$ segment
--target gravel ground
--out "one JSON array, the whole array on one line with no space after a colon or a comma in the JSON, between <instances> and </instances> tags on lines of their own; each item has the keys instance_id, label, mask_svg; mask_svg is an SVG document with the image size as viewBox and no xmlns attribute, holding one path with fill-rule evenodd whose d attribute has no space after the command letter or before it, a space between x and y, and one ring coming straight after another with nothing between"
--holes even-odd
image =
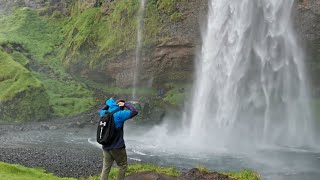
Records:
<instances>
[{"instance_id":1,"label":"gravel ground","mask_svg":"<svg viewBox=\"0 0 320 180\"><path fill-rule=\"evenodd\" d=\"M10 163L23 165L29 167L39 167L58 176L65 177L86 177L100 174L102 166L102 150L96 147L79 143L68 143L56 141L52 142L40 142L44 138L40 136L51 135L53 131L58 130L66 131L66 135L78 132L82 130L82 127L94 125L94 121L93 112L80 116L67 119L54 120L42 122L36 122L26 123L23 125L11 125L13 124L0 125L0 161ZM50 141L50 137L46 138ZM39 143L35 142L39 139Z\"/></svg>"},{"instance_id":2,"label":"gravel ground","mask_svg":"<svg viewBox=\"0 0 320 180\"><path fill-rule=\"evenodd\" d=\"M95 175L99 175L102 165L102 154L99 150L87 149L82 147L78 147L74 145L70 146L69 147L65 145L61 146L58 145L54 147L52 146L40 146L42 147L37 146L31 147L32 146L9 147L0 147L0 161L10 163L23 165L29 167L39 167L43 168L47 171L52 173L58 176L65 177L86 177Z\"/></svg>"}]
</instances>

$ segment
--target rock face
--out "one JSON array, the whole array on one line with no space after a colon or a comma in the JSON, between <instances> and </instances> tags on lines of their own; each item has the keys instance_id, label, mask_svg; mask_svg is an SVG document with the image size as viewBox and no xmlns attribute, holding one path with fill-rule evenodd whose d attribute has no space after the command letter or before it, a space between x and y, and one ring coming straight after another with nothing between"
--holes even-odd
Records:
<instances>
[{"instance_id":1,"label":"rock face","mask_svg":"<svg viewBox=\"0 0 320 180\"><path fill-rule=\"evenodd\" d=\"M158 9L157 14L160 18L159 22L162 27L158 27L161 32L153 38L152 42L142 48L142 56L138 65L138 81L140 86L156 87L161 86L166 83L191 82L192 80L194 69L195 54L199 49L201 42L200 32L207 9L208 0L188 0L188 3L180 2L175 2L173 11L181 14L181 19L174 21L170 20L170 14L163 12L157 4ZM71 63L68 67L71 72L80 75L85 78L122 87L129 87L133 84L135 61L135 48L125 49L122 53L115 56L111 54L104 54L94 50L98 49L94 41L88 38L80 47L77 53L67 53L66 58ZM102 12L104 7L111 7L112 3L116 3L116 1L112 2L103 1ZM83 59L92 59L96 57L95 65L90 65ZM107 13L102 13L105 19L114 10L110 8ZM121 14L125 14L130 10L126 10ZM98 58L94 54L101 54ZM126 14L123 19L128 18ZM151 16L146 17L151 19Z\"/></svg>"},{"instance_id":2,"label":"rock face","mask_svg":"<svg viewBox=\"0 0 320 180\"><path fill-rule=\"evenodd\" d=\"M188 170L190 171L186 173L179 178L179 180L235 180L235 179L230 177L226 175L221 174L216 172L202 172L198 169L196 168L192 168L194 169Z\"/></svg>"},{"instance_id":3,"label":"rock face","mask_svg":"<svg viewBox=\"0 0 320 180\"><path fill-rule=\"evenodd\" d=\"M139 85L157 87L169 82L171 83L192 81L197 51L200 49L201 41L201 30L204 26L206 21L207 8L208 0L189 0L186 2L182 1L175 4L172 11L181 13L181 18L177 21L170 21L170 14L164 12L159 9L158 15L162 17L162 26L166 27L165 29L154 43L142 49L143 55L138 65ZM71 63L68 67L71 73L102 83L106 83L122 87L128 87L132 85L134 74L133 70L135 65L135 49L127 49L121 54L111 58L109 54L101 54L94 43L94 39L88 39L78 46L81 47L77 53L70 53L65 56L69 59ZM296 11L294 15L295 26L297 31L306 45L309 64L319 63L320 59L320 35L320 0L301 0L296 3ZM44 9L40 14L49 15L59 11L62 15L72 16L72 11L77 8L82 12L95 6L97 1L92 0L75 3L74 1L64 0L52 0L48 1L42 0L17 0L13 1L0 1L0 9L11 9L14 5L30 7L36 9ZM116 1L98 1L101 2L103 12L101 16L108 16L113 12L112 5ZM86 62L86 59L97 59L98 64L93 65ZM312 71L312 76L317 77L318 71ZM164 42L159 39L166 37L170 40ZM320 80L314 78L314 82L320 85ZM99 65L99 61L105 62ZM80 33L77 28L77 34ZM80 61L79 59L85 59Z\"/></svg>"},{"instance_id":4,"label":"rock face","mask_svg":"<svg viewBox=\"0 0 320 180\"><path fill-rule=\"evenodd\" d=\"M320 38L320 1L318 0L300 0L298 4L297 2L296 9L296 13L294 19L295 21L296 29L299 33L302 38L306 40L311 41L319 40Z\"/></svg>"},{"instance_id":5,"label":"rock face","mask_svg":"<svg viewBox=\"0 0 320 180\"><path fill-rule=\"evenodd\" d=\"M302 44L305 51L307 70L311 77L313 88L312 93L316 96L320 95L319 86L320 88L320 79L318 78L320 74L319 64L320 62L320 0L301 0L296 3L294 18L295 27L298 34L302 41L301 45Z\"/></svg>"},{"instance_id":6,"label":"rock face","mask_svg":"<svg viewBox=\"0 0 320 180\"><path fill-rule=\"evenodd\" d=\"M193 65L195 50L193 43L186 43L170 42L168 43L161 44L151 49L146 55L140 62L138 71L139 77L139 85L146 86L150 85L153 86L170 82L180 82L178 81L186 82L192 80ZM128 87L132 85L134 74L133 70L135 65L135 55L130 53L123 56L118 57L114 62L109 63L105 65L105 77L108 75L115 81L117 86L124 87Z\"/></svg>"},{"instance_id":7,"label":"rock face","mask_svg":"<svg viewBox=\"0 0 320 180\"><path fill-rule=\"evenodd\" d=\"M180 21L170 21L170 16L158 9L160 12L157 14L162 17L162 26L166 27L165 30L151 46L143 48L143 55L138 66L139 75L138 80L140 86L150 86L157 87L169 82L172 83L192 81L197 51L199 51L201 44L201 29L205 27L208 0L189 0L176 3L173 10L182 14ZM307 70L310 74L312 78L312 82L316 87L320 87L320 79L316 77L320 74L320 69L315 65L320 63L320 0L299 0L295 5L295 11L293 14L294 22L296 30L306 52ZM132 85L134 74L133 70L135 65L135 50L129 49L110 60L106 60L107 63L98 65L100 69L90 68L86 65L80 63L76 60L70 60L75 63L71 67L73 73L80 72L80 76L106 83L110 83L122 87L128 87ZM96 47L91 43L91 48L89 42L83 45L84 49L93 49ZM104 8L111 6L112 1L102 1ZM106 57L98 57L98 61L108 59L108 55L103 55ZM167 37L170 41L161 42L159 38ZM107 13L103 16L108 16L113 10L109 8ZM80 59L77 56L69 57L71 59ZM83 7L90 7L94 4L91 0L91 4ZM92 51L84 54L97 53ZM87 59L93 58L88 55Z\"/></svg>"}]
</instances>

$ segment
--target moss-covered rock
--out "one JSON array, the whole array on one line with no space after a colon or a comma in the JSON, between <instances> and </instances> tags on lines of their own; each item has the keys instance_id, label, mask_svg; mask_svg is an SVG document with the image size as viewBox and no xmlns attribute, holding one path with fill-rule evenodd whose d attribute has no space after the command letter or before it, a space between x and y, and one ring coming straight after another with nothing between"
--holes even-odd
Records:
<instances>
[{"instance_id":1,"label":"moss-covered rock","mask_svg":"<svg viewBox=\"0 0 320 180\"><path fill-rule=\"evenodd\" d=\"M0 26L0 49L2 48L13 60L19 63L27 69L22 68L24 72L27 72L40 81L46 93L49 97L49 102L47 103L50 107L50 116L57 117L72 116L87 111L91 110L95 103L92 91L88 90L85 84L76 81L71 75L67 73L61 61L57 55L62 51L58 48L62 42L62 35L63 19L49 17L45 16L40 16L39 12L44 10L42 9L22 7L15 9L11 15L7 15L0 14L0 22L2 26ZM31 104L36 103L37 99L33 98ZM24 110L20 109L16 112L18 113ZM9 107L9 103L5 106Z\"/></svg>"},{"instance_id":2,"label":"moss-covered rock","mask_svg":"<svg viewBox=\"0 0 320 180\"><path fill-rule=\"evenodd\" d=\"M50 113L49 112L49 98L41 82L34 77L30 72L21 65L13 60L7 53L0 50L0 113L0 121L5 122L35 121L46 119Z\"/></svg>"}]
</instances>

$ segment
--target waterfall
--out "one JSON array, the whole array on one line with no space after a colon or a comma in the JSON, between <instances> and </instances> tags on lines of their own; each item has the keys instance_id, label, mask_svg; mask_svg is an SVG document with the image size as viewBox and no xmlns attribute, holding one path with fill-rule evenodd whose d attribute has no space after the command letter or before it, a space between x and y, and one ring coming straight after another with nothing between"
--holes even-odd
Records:
<instances>
[{"instance_id":1,"label":"waterfall","mask_svg":"<svg viewBox=\"0 0 320 180\"><path fill-rule=\"evenodd\" d=\"M133 77L133 84L132 99L135 100L136 98L136 92L138 80L139 74L139 64L141 57L141 49L143 41L143 36L144 20L145 2L145 0L140 0L140 5L138 13L138 18L137 33L137 37L136 50L135 55L136 53L135 59Z\"/></svg>"},{"instance_id":2,"label":"waterfall","mask_svg":"<svg viewBox=\"0 0 320 180\"><path fill-rule=\"evenodd\" d=\"M199 60L197 65L196 80L193 90L191 113L189 117L189 126L188 130L192 139L204 139L208 144L218 143L222 145L235 144L252 144L275 145L293 147L312 146L314 133L313 127L314 120L311 110L308 92L308 80L305 74L302 49L298 46L291 20L291 16L294 0L210 0L206 32L203 33L203 43Z\"/></svg>"}]
</instances>

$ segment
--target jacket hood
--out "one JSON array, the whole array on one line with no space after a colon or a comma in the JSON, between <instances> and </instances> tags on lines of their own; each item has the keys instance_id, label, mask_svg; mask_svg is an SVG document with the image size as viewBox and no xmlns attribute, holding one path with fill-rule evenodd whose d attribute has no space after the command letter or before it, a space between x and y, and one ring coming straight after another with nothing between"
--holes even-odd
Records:
<instances>
[{"instance_id":1,"label":"jacket hood","mask_svg":"<svg viewBox=\"0 0 320 180\"><path fill-rule=\"evenodd\" d=\"M120 108L116 102L113 98L111 98L106 101L106 105L110 106L109 107L108 112L112 112L116 110L119 110Z\"/></svg>"}]
</instances>

